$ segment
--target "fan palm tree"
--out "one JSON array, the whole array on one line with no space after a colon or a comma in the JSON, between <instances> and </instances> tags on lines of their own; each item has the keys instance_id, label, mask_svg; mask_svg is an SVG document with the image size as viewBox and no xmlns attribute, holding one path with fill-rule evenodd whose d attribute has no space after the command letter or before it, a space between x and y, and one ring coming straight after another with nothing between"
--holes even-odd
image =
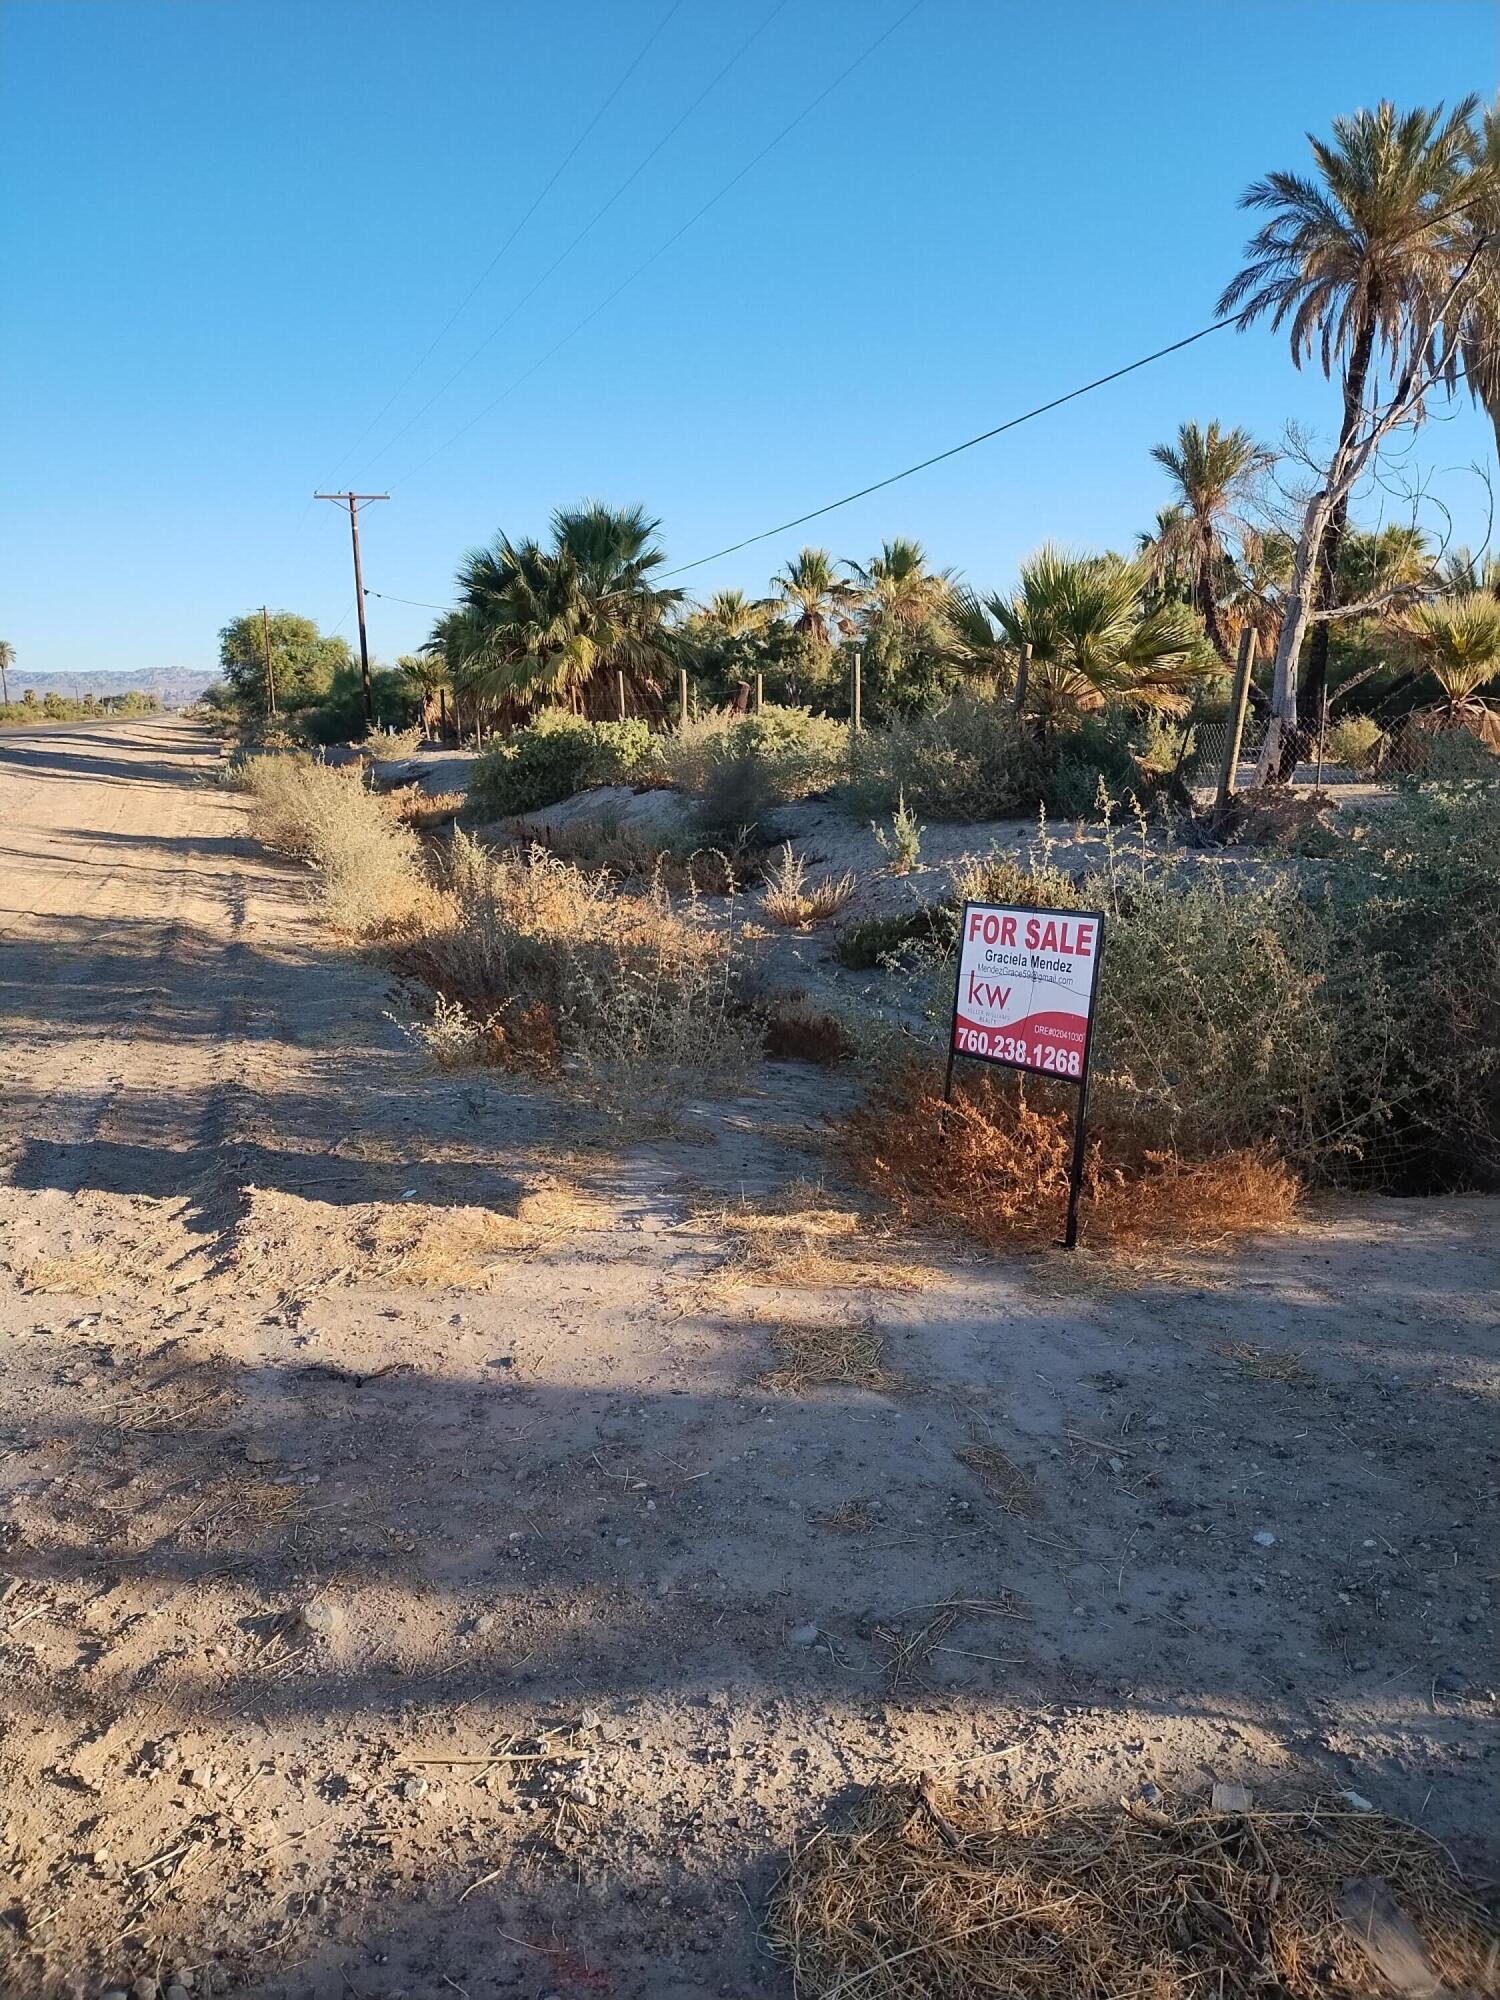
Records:
<instances>
[{"instance_id":1,"label":"fan palm tree","mask_svg":"<svg viewBox=\"0 0 1500 2000\"><path fill-rule=\"evenodd\" d=\"M653 538L658 525L638 508L617 511L592 503L553 515L551 546L499 536L490 547L471 552L458 571L463 623L454 636L464 648L468 681L479 697L524 709L555 701L604 714L613 713L616 674L622 671L640 701L654 700L673 653L665 618L683 593L654 585L651 574L666 558Z\"/></svg>"},{"instance_id":2,"label":"fan palm tree","mask_svg":"<svg viewBox=\"0 0 1500 2000\"><path fill-rule=\"evenodd\" d=\"M1250 185L1240 204L1269 216L1247 245L1247 262L1222 294L1216 310L1235 314L1241 330L1268 313L1276 330L1287 324L1295 366L1316 353L1326 376L1343 364L1343 403L1339 443L1346 448L1360 425L1372 365L1379 351L1390 359L1426 350L1445 336L1434 311L1453 274L1456 220L1473 165L1475 96L1469 96L1444 117L1442 106L1399 114L1390 101L1335 121L1330 143L1309 136L1318 178L1278 171ZM1347 520L1346 500L1332 510L1319 556L1315 610L1333 605L1339 548ZM1309 712L1318 714L1326 687L1329 637L1326 620L1314 624L1306 680Z\"/></svg>"},{"instance_id":3,"label":"fan palm tree","mask_svg":"<svg viewBox=\"0 0 1500 2000\"><path fill-rule=\"evenodd\" d=\"M970 589L956 586L952 592L946 618L953 636L955 661L965 671L987 678L996 694L1005 693L1013 687L1017 662L1016 648L996 623L983 601Z\"/></svg>"},{"instance_id":4,"label":"fan palm tree","mask_svg":"<svg viewBox=\"0 0 1500 2000\"><path fill-rule=\"evenodd\" d=\"M8 679L8 672L14 666L15 654L14 646L8 641L0 640L0 699L9 704Z\"/></svg>"},{"instance_id":5,"label":"fan palm tree","mask_svg":"<svg viewBox=\"0 0 1500 2000\"><path fill-rule=\"evenodd\" d=\"M1472 255L1478 282L1449 338L1449 355L1462 362L1462 371L1473 399L1483 405L1491 419L1500 451L1500 103L1499 99L1481 112L1468 152L1470 176L1455 219L1454 262L1460 268Z\"/></svg>"},{"instance_id":6,"label":"fan palm tree","mask_svg":"<svg viewBox=\"0 0 1500 2000\"><path fill-rule=\"evenodd\" d=\"M1485 592L1500 600L1500 557L1473 554L1465 545L1452 549L1439 565L1438 574L1443 593L1448 596L1462 596Z\"/></svg>"},{"instance_id":7,"label":"fan palm tree","mask_svg":"<svg viewBox=\"0 0 1500 2000\"><path fill-rule=\"evenodd\" d=\"M1219 589L1229 568L1223 539L1226 528L1241 526L1235 509L1247 497L1254 480L1274 462L1274 454L1256 444L1247 431L1237 428L1226 430L1213 420L1202 430L1194 421L1180 425L1176 445L1159 444L1152 448L1152 458L1165 469L1179 490L1180 500L1158 523L1173 554L1180 554L1193 577L1193 596L1210 642L1226 667L1233 661L1218 609Z\"/></svg>"},{"instance_id":8,"label":"fan palm tree","mask_svg":"<svg viewBox=\"0 0 1500 2000\"><path fill-rule=\"evenodd\" d=\"M1274 656L1279 639L1287 589L1292 573L1294 546L1291 537L1280 531L1245 528L1239 537L1239 549L1222 609L1227 632L1237 644L1240 633L1247 627L1254 631L1260 656L1265 660ZM1252 699L1260 692L1252 688Z\"/></svg>"},{"instance_id":9,"label":"fan palm tree","mask_svg":"<svg viewBox=\"0 0 1500 2000\"><path fill-rule=\"evenodd\" d=\"M915 633L945 617L952 591L952 572L930 570L920 542L899 537L885 542L867 566L848 561L842 566L849 571L860 624L866 632L888 627L906 633Z\"/></svg>"},{"instance_id":10,"label":"fan palm tree","mask_svg":"<svg viewBox=\"0 0 1500 2000\"><path fill-rule=\"evenodd\" d=\"M1442 700L1427 712L1432 727L1441 730L1466 729L1489 740L1493 705L1479 698L1479 690L1500 675L1500 602L1486 592L1411 607L1402 617L1396 630L1411 654L1427 668L1442 690Z\"/></svg>"},{"instance_id":11,"label":"fan palm tree","mask_svg":"<svg viewBox=\"0 0 1500 2000\"><path fill-rule=\"evenodd\" d=\"M1416 524L1392 524L1376 531L1347 530L1341 547L1338 583L1342 600L1350 605L1374 598L1390 598L1392 603L1411 599L1430 587L1435 579L1431 547L1426 533Z\"/></svg>"},{"instance_id":12,"label":"fan palm tree","mask_svg":"<svg viewBox=\"0 0 1500 2000\"><path fill-rule=\"evenodd\" d=\"M849 585L838 577L833 560L825 549L804 548L783 570L772 577L772 588L783 604L795 633L826 649L841 630L844 618L851 608L855 597Z\"/></svg>"},{"instance_id":13,"label":"fan palm tree","mask_svg":"<svg viewBox=\"0 0 1500 2000\"><path fill-rule=\"evenodd\" d=\"M1139 711L1179 714L1188 709L1190 690L1219 669L1196 613L1188 606L1167 604L1147 611L1144 602L1151 580L1147 560L1081 556L1046 545L1021 568L1019 588L1010 598L991 596L986 605L1011 646L1031 645L1032 657L1026 696L1027 707L1050 722L1067 715L1093 711L1113 701Z\"/></svg>"}]
</instances>

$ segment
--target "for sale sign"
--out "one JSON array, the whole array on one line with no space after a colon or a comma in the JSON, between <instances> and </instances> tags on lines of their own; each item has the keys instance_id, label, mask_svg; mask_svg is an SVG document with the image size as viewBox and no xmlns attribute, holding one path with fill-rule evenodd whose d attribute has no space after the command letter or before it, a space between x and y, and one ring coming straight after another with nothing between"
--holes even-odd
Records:
<instances>
[{"instance_id":1,"label":"for sale sign","mask_svg":"<svg viewBox=\"0 0 1500 2000\"><path fill-rule=\"evenodd\" d=\"M951 1052L1082 1082L1086 1071L1104 921L1099 913L966 903L963 912Z\"/></svg>"}]
</instances>

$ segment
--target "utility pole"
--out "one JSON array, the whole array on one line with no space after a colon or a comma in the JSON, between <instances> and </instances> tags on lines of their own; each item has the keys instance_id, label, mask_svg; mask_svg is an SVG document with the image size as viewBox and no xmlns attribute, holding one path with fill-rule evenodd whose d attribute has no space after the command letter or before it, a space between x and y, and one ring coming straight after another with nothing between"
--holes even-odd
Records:
<instances>
[{"instance_id":1,"label":"utility pole","mask_svg":"<svg viewBox=\"0 0 1500 2000\"><path fill-rule=\"evenodd\" d=\"M388 494L360 494L349 491L334 493L315 493L314 498L332 501L347 507L350 521L360 645L361 675L366 723L373 726L374 714L366 625L365 602L357 515L361 505L390 498Z\"/></svg>"},{"instance_id":2,"label":"utility pole","mask_svg":"<svg viewBox=\"0 0 1500 2000\"><path fill-rule=\"evenodd\" d=\"M1229 711L1224 754L1216 790L1215 813L1223 813L1234 795L1243 738L1249 693L1257 649L1255 631L1247 625L1240 633L1235 676Z\"/></svg>"},{"instance_id":3,"label":"utility pole","mask_svg":"<svg viewBox=\"0 0 1500 2000\"><path fill-rule=\"evenodd\" d=\"M264 653L269 715L274 718L277 714L277 705L276 692L267 607L263 604L262 613Z\"/></svg>"}]
</instances>

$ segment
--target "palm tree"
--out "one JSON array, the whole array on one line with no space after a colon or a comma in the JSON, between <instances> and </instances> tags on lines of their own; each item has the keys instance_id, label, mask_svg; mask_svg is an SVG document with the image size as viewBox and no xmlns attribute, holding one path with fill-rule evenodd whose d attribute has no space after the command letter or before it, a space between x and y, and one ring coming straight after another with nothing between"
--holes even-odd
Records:
<instances>
[{"instance_id":1,"label":"palm tree","mask_svg":"<svg viewBox=\"0 0 1500 2000\"><path fill-rule=\"evenodd\" d=\"M1274 462L1274 454L1259 446L1243 428L1225 430L1214 420L1203 430L1194 422L1181 424L1176 445L1158 444L1150 453L1176 483L1181 499L1159 522L1174 553L1180 550L1193 577L1193 596L1210 641L1226 667L1233 663L1218 609L1218 596L1228 565L1223 539L1225 528L1241 526L1234 508L1247 497L1253 481Z\"/></svg>"},{"instance_id":2,"label":"palm tree","mask_svg":"<svg viewBox=\"0 0 1500 2000\"><path fill-rule=\"evenodd\" d=\"M524 709L559 701L587 712L614 713L616 675L621 672L641 702L655 701L673 653L665 618L683 593L654 585L651 575L666 559L653 537L659 524L638 508L619 511L591 503L553 515L551 547L499 535L490 547L471 552L459 570L461 627L452 635L462 647L467 679L478 697Z\"/></svg>"},{"instance_id":3,"label":"palm tree","mask_svg":"<svg viewBox=\"0 0 1500 2000\"><path fill-rule=\"evenodd\" d=\"M726 588L714 593L694 614L694 620L704 629L726 640L736 641L750 639L765 629L774 608L771 600L751 600L739 588Z\"/></svg>"},{"instance_id":4,"label":"palm tree","mask_svg":"<svg viewBox=\"0 0 1500 2000\"><path fill-rule=\"evenodd\" d=\"M1414 524L1391 524L1374 532L1347 528L1340 552L1338 580L1340 598L1349 605L1376 598L1389 599L1392 605L1413 598L1432 586L1435 579L1431 547L1424 529Z\"/></svg>"},{"instance_id":5,"label":"palm tree","mask_svg":"<svg viewBox=\"0 0 1500 2000\"><path fill-rule=\"evenodd\" d=\"M1149 610L1144 606L1151 582L1149 561L1075 555L1048 544L1022 566L1018 591L1009 598L991 596L986 605L1012 647L1030 644L1032 657L1026 695L1027 707L1049 721L1098 709L1113 701L1139 711L1180 714L1188 708L1190 691L1219 668L1192 607L1168 604Z\"/></svg>"},{"instance_id":6,"label":"palm tree","mask_svg":"<svg viewBox=\"0 0 1500 2000\"><path fill-rule=\"evenodd\" d=\"M1280 635L1287 587L1290 582L1295 551L1292 538L1281 531L1245 528L1240 535L1238 552L1223 606L1223 619L1228 633L1237 644L1240 633L1247 627L1254 631L1261 659L1273 658ZM1259 690L1252 688L1252 700L1259 696Z\"/></svg>"},{"instance_id":7,"label":"palm tree","mask_svg":"<svg viewBox=\"0 0 1500 2000\"><path fill-rule=\"evenodd\" d=\"M0 640L0 699L9 704L8 681L8 672L13 667L15 659L15 648L9 641Z\"/></svg>"},{"instance_id":8,"label":"palm tree","mask_svg":"<svg viewBox=\"0 0 1500 2000\"><path fill-rule=\"evenodd\" d=\"M1447 554L1439 565L1438 575L1443 593L1448 596L1460 596L1486 592L1500 600L1500 557L1475 554L1465 546L1459 546Z\"/></svg>"},{"instance_id":9,"label":"palm tree","mask_svg":"<svg viewBox=\"0 0 1500 2000\"><path fill-rule=\"evenodd\" d=\"M771 585L787 611L794 631L821 648L827 648L842 629L843 618L854 603L850 586L838 578L832 558L826 550L805 547L784 569L773 576Z\"/></svg>"},{"instance_id":10,"label":"palm tree","mask_svg":"<svg viewBox=\"0 0 1500 2000\"><path fill-rule=\"evenodd\" d=\"M1430 726L1438 730L1466 729L1488 741L1494 732L1492 704L1478 698L1478 690L1500 674L1500 602L1486 592L1414 606L1401 617L1396 630L1410 652L1430 672L1442 691L1442 701L1427 711Z\"/></svg>"},{"instance_id":11,"label":"palm tree","mask_svg":"<svg viewBox=\"0 0 1500 2000\"><path fill-rule=\"evenodd\" d=\"M955 662L966 671L987 677L996 695L1006 693L1014 684L1017 661L1016 649L1002 630L998 630L990 612L975 592L965 587L954 587L946 618L953 635Z\"/></svg>"},{"instance_id":12,"label":"palm tree","mask_svg":"<svg viewBox=\"0 0 1500 2000\"><path fill-rule=\"evenodd\" d=\"M855 609L855 621L863 649L866 682L874 708L885 712L927 706L950 671L956 646L949 619L953 590L952 572L930 570L921 544L900 536L886 542L867 565L846 561Z\"/></svg>"},{"instance_id":13,"label":"palm tree","mask_svg":"<svg viewBox=\"0 0 1500 2000\"><path fill-rule=\"evenodd\" d=\"M1454 262L1460 269L1469 256L1475 256L1478 286L1449 341L1449 354L1460 361L1472 398L1484 406L1492 421L1500 451L1500 103L1499 99L1482 111L1468 151L1470 175L1455 221Z\"/></svg>"},{"instance_id":14,"label":"palm tree","mask_svg":"<svg viewBox=\"0 0 1500 2000\"><path fill-rule=\"evenodd\" d=\"M1247 244L1247 262L1218 300L1220 314L1235 313L1241 330L1268 312L1275 330L1288 323L1294 365L1317 353L1326 376L1342 361L1344 394L1339 446L1347 449L1361 422L1371 368L1378 350L1391 360L1428 349L1444 336L1433 315L1453 271L1456 218L1472 168L1474 96L1466 97L1445 119L1441 106L1399 114L1389 101L1334 121L1331 143L1308 136L1319 178L1278 171L1251 185L1240 204L1270 217ZM1333 605L1339 549L1347 519L1347 500L1340 500L1331 512L1319 557L1314 611ZM1329 636L1326 620L1314 624L1306 680L1308 712L1318 714L1326 688Z\"/></svg>"}]
</instances>

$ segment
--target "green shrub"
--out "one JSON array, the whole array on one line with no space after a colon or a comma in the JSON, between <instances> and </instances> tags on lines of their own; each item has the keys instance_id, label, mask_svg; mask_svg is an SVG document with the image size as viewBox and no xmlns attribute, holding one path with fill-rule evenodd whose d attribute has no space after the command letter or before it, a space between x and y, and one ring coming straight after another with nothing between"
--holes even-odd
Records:
<instances>
[{"instance_id":1,"label":"green shrub","mask_svg":"<svg viewBox=\"0 0 1500 2000\"><path fill-rule=\"evenodd\" d=\"M664 772L669 782L702 801L723 781L719 775L725 766L753 766L751 774L738 780L768 808L828 788L847 767L849 733L846 725L807 710L767 705L758 714L738 715L726 710L689 721L688 727L657 740Z\"/></svg>"},{"instance_id":2,"label":"green shrub","mask_svg":"<svg viewBox=\"0 0 1500 2000\"><path fill-rule=\"evenodd\" d=\"M1031 813L1046 795L1050 763L1037 732L1019 727L1007 702L964 688L931 713L862 733L855 741L851 775L840 789L841 801L860 818L894 813L902 797L913 811L935 821L977 821Z\"/></svg>"},{"instance_id":3,"label":"green shrub","mask_svg":"<svg viewBox=\"0 0 1500 2000\"><path fill-rule=\"evenodd\" d=\"M1372 767L1383 740L1383 731L1373 717L1360 714L1352 714L1339 719L1327 729L1324 750L1325 762L1360 770Z\"/></svg>"},{"instance_id":4,"label":"green shrub","mask_svg":"<svg viewBox=\"0 0 1500 2000\"><path fill-rule=\"evenodd\" d=\"M652 768L657 740L643 720L595 724L560 710L545 712L530 724L494 744L475 762L469 782L470 810L475 818L499 818L543 809L592 786L630 781Z\"/></svg>"},{"instance_id":5,"label":"green shrub","mask_svg":"<svg viewBox=\"0 0 1500 2000\"><path fill-rule=\"evenodd\" d=\"M1394 803L1311 873L1256 878L1155 861L1146 849L1127 867L1112 841L1107 866L1078 884L1056 871L1044 849L1028 864L1002 854L972 865L954 881L956 898L1101 909L1106 923L1095 1034L1095 1085L1102 1113L1140 1145L1199 1159L1257 1147L1273 1152L1309 1180L1415 1191L1494 1181L1500 1174L1500 784L1405 786ZM938 942L925 956L929 1019L944 1034L951 1000L954 927L933 916Z\"/></svg>"}]
</instances>

